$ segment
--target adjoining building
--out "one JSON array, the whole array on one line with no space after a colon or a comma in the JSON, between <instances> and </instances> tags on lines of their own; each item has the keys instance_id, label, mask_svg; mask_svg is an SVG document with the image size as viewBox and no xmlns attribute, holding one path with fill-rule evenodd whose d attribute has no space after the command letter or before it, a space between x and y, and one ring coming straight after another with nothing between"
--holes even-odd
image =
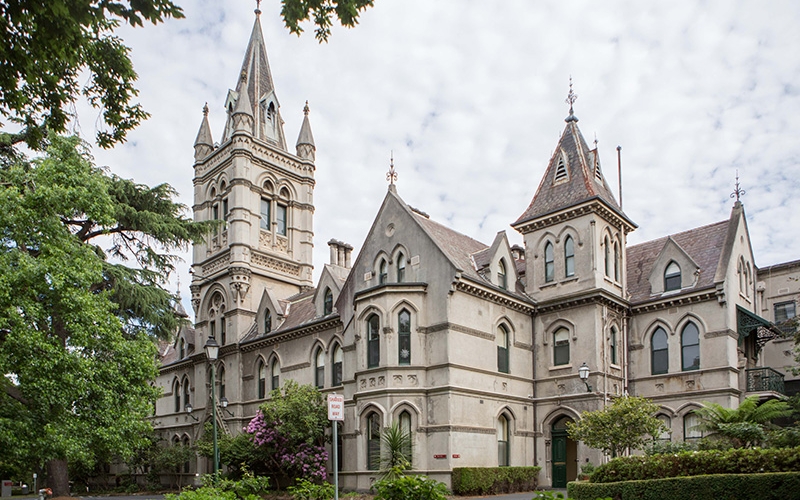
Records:
<instances>
[{"instance_id":1,"label":"adjoining building","mask_svg":"<svg viewBox=\"0 0 800 500\"><path fill-rule=\"evenodd\" d=\"M488 245L446 227L404 202L393 181L356 257L350 244L329 240L330 259L315 286L312 280L315 148L307 108L294 150L289 150L260 25L256 19L236 86L226 96L226 127L215 143L205 111L195 143L194 219L219 219L225 223L193 252L191 293L195 328L184 328L164 351L158 384L165 391L156 408L155 429L169 442L193 443L203 435L203 423L215 417L224 433L239 433L271 392L290 379L344 395L346 416L340 436L340 485L347 489L367 489L376 477L372 459L380 450L380 430L396 422L414 436L413 468L449 484L451 469L462 466L541 465L540 485L562 486L576 477L579 463L604 461L601 453L566 437L565 424L625 393L652 398L660 407L659 416L670 430L662 439L696 440L693 411L705 400L733 407L749 394L781 398L796 382L784 383L792 363L791 344L773 323L793 316L800 289L800 260L759 270L755 264L743 205L737 200L728 219L633 246L626 239L638 226L625 214L607 184L597 151L586 144L571 106L563 132L531 202L512 227L523 235L524 247L510 245L504 230ZM202 347L210 336L221 345L214 380ZM209 461L200 458L184 470L188 475L211 470ZM212 384L228 407L212 409L209 401Z\"/></svg>"}]
</instances>

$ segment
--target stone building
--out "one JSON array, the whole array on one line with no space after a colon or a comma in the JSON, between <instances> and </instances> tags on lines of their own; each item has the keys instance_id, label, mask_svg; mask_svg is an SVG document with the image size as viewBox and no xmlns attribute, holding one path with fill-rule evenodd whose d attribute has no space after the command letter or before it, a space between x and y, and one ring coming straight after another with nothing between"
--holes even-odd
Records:
<instances>
[{"instance_id":1,"label":"stone building","mask_svg":"<svg viewBox=\"0 0 800 500\"><path fill-rule=\"evenodd\" d=\"M663 439L696 439L692 413L704 400L735 407L749 393L776 398L787 391L782 381L792 360L790 343L772 340L781 333L771 322L793 316L799 291L800 261L759 269L752 253L743 204L735 202L729 219L630 247L626 237L638 227L622 210L607 184L597 150L587 146L572 110L532 201L512 227L523 235L525 247L511 246L503 230L487 245L439 224L423 212L407 205L392 182L356 257L350 244L329 241L330 260L316 285L312 281L315 146L307 108L294 151L289 150L260 25L257 17L236 85L226 96L226 127L215 143L205 111L195 143L194 218L223 221L206 243L194 246L191 289L195 328L184 328L164 351L158 385L163 389L154 420L158 432L168 441L190 443L202 437L203 423L215 417L224 432L239 433L271 392L290 379L344 395L346 415L340 438L342 456L340 484L347 489L367 489L376 476L369 459L379 451L380 430L396 422L413 434L413 469L448 483L453 466L540 465L540 484L560 486L575 478L580 462L602 463L602 454L566 437L565 424L625 393L653 398L671 432ZM210 336L221 345L214 381L202 347ZM202 458L186 466L186 475L210 470L208 461ZM228 407L212 409L209 392L213 384ZM590 373L584 382L578 374L584 364Z\"/></svg>"}]
</instances>

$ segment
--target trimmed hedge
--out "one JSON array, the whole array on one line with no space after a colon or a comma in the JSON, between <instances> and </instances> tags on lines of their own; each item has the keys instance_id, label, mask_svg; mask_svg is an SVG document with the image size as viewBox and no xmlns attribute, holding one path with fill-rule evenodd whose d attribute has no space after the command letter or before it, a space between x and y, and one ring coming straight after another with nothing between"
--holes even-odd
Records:
<instances>
[{"instance_id":1,"label":"trimmed hedge","mask_svg":"<svg viewBox=\"0 0 800 500\"><path fill-rule=\"evenodd\" d=\"M453 492L458 495L466 495L508 493L522 491L533 491L537 485L537 478L541 468L537 466L528 466L524 467L475 467L453 468L451 480Z\"/></svg>"},{"instance_id":2,"label":"trimmed hedge","mask_svg":"<svg viewBox=\"0 0 800 500\"><path fill-rule=\"evenodd\" d=\"M800 498L800 472L783 472L779 473L749 474L729 474L707 475L650 480L627 481L611 483L569 482L568 487L568 497L574 500L594 500L600 498L610 498L616 500L674 500L679 498L683 500L732 500L747 499L770 500L783 500Z\"/></svg>"},{"instance_id":3,"label":"trimmed hedge","mask_svg":"<svg viewBox=\"0 0 800 500\"><path fill-rule=\"evenodd\" d=\"M596 468L590 479L591 483L604 483L648 479L659 479L682 476L692 476L710 474L728 474L800 471L800 448L786 448L784 449L750 449L712 450L641 456L619 457Z\"/></svg>"}]
</instances>

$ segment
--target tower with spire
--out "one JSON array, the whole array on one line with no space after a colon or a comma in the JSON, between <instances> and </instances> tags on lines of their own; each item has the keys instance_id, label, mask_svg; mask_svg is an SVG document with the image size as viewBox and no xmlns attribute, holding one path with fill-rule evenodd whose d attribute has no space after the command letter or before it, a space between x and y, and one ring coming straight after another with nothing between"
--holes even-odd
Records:
<instances>
[{"instance_id":1,"label":"tower with spire","mask_svg":"<svg viewBox=\"0 0 800 500\"><path fill-rule=\"evenodd\" d=\"M304 108L304 117L297 141L296 151L289 151L284 133L284 125L267 54L257 8L253 27L234 89L229 90L224 104L225 124L222 134L215 143L209 123L209 107L204 105L201 124L194 146L194 220L216 220L220 223L205 242L194 246L191 289L197 329L201 343L212 334L222 345L238 341L253 324L259 306L266 298L273 304L312 286L313 207L315 145L308 116L308 102Z\"/></svg>"}]
</instances>

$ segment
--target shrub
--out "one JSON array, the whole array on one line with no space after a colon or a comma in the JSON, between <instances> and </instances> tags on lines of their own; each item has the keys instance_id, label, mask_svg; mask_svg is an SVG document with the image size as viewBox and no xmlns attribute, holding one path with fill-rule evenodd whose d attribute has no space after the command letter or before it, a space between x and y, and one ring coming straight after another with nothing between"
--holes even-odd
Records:
<instances>
[{"instance_id":1,"label":"shrub","mask_svg":"<svg viewBox=\"0 0 800 500\"><path fill-rule=\"evenodd\" d=\"M297 478L295 486L291 486L287 488L288 492L292 495L295 500L328 500L334 498L334 487L331 483L324 482L320 484L316 484L304 478Z\"/></svg>"},{"instance_id":2,"label":"shrub","mask_svg":"<svg viewBox=\"0 0 800 500\"><path fill-rule=\"evenodd\" d=\"M261 476L255 476L247 470L241 480L220 479L214 480L214 476L209 474L202 477L203 487L193 490L187 487L179 495L171 494L165 495L165 500L261 500L261 495L269 492L269 478Z\"/></svg>"},{"instance_id":3,"label":"shrub","mask_svg":"<svg viewBox=\"0 0 800 500\"><path fill-rule=\"evenodd\" d=\"M782 472L782 473L705 475L689 477L678 477L654 480L641 480L607 483L572 482L568 484L568 495L575 500L594 500L598 498L612 498L618 500L672 500L679 498L686 500L700 499L733 500L748 498L756 498L760 500L783 500L794 497L800 490L800 472Z\"/></svg>"},{"instance_id":4,"label":"shrub","mask_svg":"<svg viewBox=\"0 0 800 500\"><path fill-rule=\"evenodd\" d=\"M800 448L787 448L785 449L734 449L722 451L701 451L643 456L620 457L598 467L592 475L590 481L594 483L601 483L642 479L660 479L679 476L690 476L708 474L726 474L800 471Z\"/></svg>"},{"instance_id":5,"label":"shrub","mask_svg":"<svg viewBox=\"0 0 800 500\"><path fill-rule=\"evenodd\" d=\"M695 443L688 441L655 440L643 448L646 455L667 454L673 454L685 451L693 451L697 449L697 447Z\"/></svg>"},{"instance_id":6,"label":"shrub","mask_svg":"<svg viewBox=\"0 0 800 500\"><path fill-rule=\"evenodd\" d=\"M493 494L505 492L526 491L531 491L535 489L537 482L537 478L541 468L537 466L530 466L526 467L477 467L453 468L452 481L453 492L458 495Z\"/></svg>"},{"instance_id":7,"label":"shrub","mask_svg":"<svg viewBox=\"0 0 800 500\"><path fill-rule=\"evenodd\" d=\"M446 500L447 489L444 483L429 478L425 476L414 475L401 477L391 480L383 480L376 482L373 486L377 493L375 500Z\"/></svg>"}]
</instances>

